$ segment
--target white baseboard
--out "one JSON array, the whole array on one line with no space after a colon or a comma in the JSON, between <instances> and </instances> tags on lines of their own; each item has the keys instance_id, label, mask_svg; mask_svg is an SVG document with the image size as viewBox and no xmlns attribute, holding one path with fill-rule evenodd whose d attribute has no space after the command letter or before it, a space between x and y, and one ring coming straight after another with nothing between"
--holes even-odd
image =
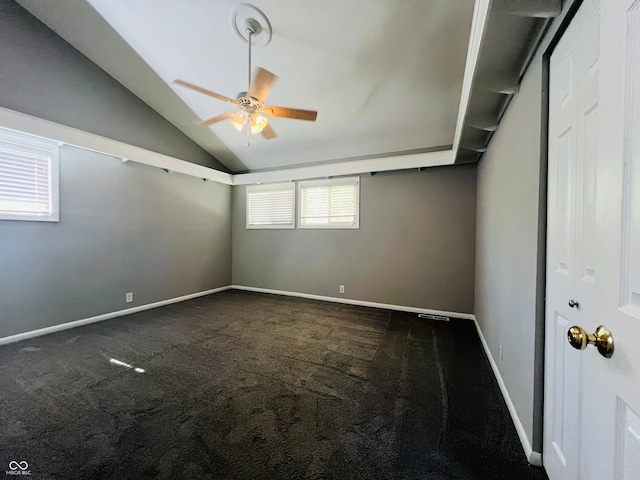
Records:
<instances>
[{"instance_id":1,"label":"white baseboard","mask_svg":"<svg viewBox=\"0 0 640 480\"><path fill-rule=\"evenodd\" d=\"M302 293L236 285L232 285L231 288L241 290L305 298L361 306L418 313L423 313L448 316L458 318L473 320L479 335L484 350L487 356L513 421L526 456L529 463L535 466L542 466L542 457L541 453L533 451L529 440L515 408L497 365L494 359L474 314L462 313L436 310L372 302Z\"/></svg>"},{"instance_id":2,"label":"white baseboard","mask_svg":"<svg viewBox=\"0 0 640 480\"><path fill-rule=\"evenodd\" d=\"M369 307L391 310L438 315L471 320L475 319L474 315L465 313L435 310L422 308L365 301L336 297L323 296L312 294L277 290L262 288L237 285L231 285L232 289L256 292L311 299L323 301Z\"/></svg>"},{"instance_id":3,"label":"white baseboard","mask_svg":"<svg viewBox=\"0 0 640 480\"><path fill-rule=\"evenodd\" d=\"M542 454L539 452L534 452L529 439L517 413L516 409L512 401L499 369L488 346L478 322L474 315L473 319L480 338L481 342L490 364L513 421L527 459L530 464L538 467L542 467Z\"/></svg>"},{"instance_id":4,"label":"white baseboard","mask_svg":"<svg viewBox=\"0 0 640 480\"><path fill-rule=\"evenodd\" d=\"M541 467L543 466L542 453L533 451L528 457L528 462L532 465L537 467Z\"/></svg>"},{"instance_id":5,"label":"white baseboard","mask_svg":"<svg viewBox=\"0 0 640 480\"><path fill-rule=\"evenodd\" d=\"M98 322L166 305L180 302L207 295L231 289L305 298L330 302L408 312L433 314L473 320L479 335L482 345L487 356L515 426L529 463L536 466L542 466L542 457L541 453L533 451L529 440L512 401L497 365L490 350L475 316L470 314L372 302L351 299L269 289L236 285L230 285L169 299L118 311L52 326L40 329L0 338L0 345L12 343L80 326Z\"/></svg>"},{"instance_id":6,"label":"white baseboard","mask_svg":"<svg viewBox=\"0 0 640 480\"><path fill-rule=\"evenodd\" d=\"M11 343L52 333L80 326L98 322L154 308L170 304L184 301L203 296L231 289L231 285L217 288L186 295L165 300L105 314L78 320L18 334L0 338L0 345Z\"/></svg>"}]
</instances>

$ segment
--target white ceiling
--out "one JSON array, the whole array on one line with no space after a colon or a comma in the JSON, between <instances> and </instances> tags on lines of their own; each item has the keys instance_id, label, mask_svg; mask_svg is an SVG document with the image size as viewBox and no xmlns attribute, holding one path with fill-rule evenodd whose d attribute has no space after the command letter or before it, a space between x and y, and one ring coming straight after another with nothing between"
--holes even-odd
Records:
<instances>
[{"instance_id":1,"label":"white ceiling","mask_svg":"<svg viewBox=\"0 0 640 480\"><path fill-rule=\"evenodd\" d=\"M319 111L316 123L272 117L270 124L279 136L271 141L253 135L248 149L245 138L226 121L207 128L193 124L196 119L209 118L229 110L227 104L172 84L177 77L230 97L247 88L247 46L232 31L230 16L233 7L241 2L230 0L68 0L64 2L43 2L39 0L17 0L32 13L235 172L289 167L405 152L448 148L454 141L474 5L473 0L324 0L320 2L292 0L256 0L252 3L266 14L273 26L273 38L266 48L253 48L253 65L262 67L280 76L266 103Z\"/></svg>"}]
</instances>

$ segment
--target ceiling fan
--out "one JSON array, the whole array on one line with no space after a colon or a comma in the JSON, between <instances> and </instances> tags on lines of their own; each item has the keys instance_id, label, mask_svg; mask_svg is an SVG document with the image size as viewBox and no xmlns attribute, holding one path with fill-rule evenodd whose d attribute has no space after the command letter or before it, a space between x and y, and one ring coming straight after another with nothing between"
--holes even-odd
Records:
<instances>
[{"instance_id":1,"label":"ceiling fan","mask_svg":"<svg viewBox=\"0 0 640 480\"><path fill-rule=\"evenodd\" d=\"M252 40L255 35L262 46L268 44L271 38L271 26L265 15L259 9L247 4L240 4L232 15L233 27L235 31L242 40L248 43L248 69L249 73L248 88L246 92L241 92L233 99L177 78L174 83L217 99L234 105L237 109L200 122L201 125L209 126L232 117L231 124L239 131L247 130L248 135L261 133L264 138L268 140L278 136L269 124L268 117L276 117L310 121L315 121L317 117L317 111L305 110L264 104L274 83L278 77L265 69L257 67L255 76L251 79L251 54Z\"/></svg>"}]
</instances>

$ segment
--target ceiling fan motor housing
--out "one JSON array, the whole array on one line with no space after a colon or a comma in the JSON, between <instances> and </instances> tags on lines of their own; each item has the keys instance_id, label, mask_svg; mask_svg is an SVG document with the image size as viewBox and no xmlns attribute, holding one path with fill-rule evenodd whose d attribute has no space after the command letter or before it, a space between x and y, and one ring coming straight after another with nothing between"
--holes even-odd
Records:
<instances>
[{"instance_id":1,"label":"ceiling fan motor housing","mask_svg":"<svg viewBox=\"0 0 640 480\"><path fill-rule=\"evenodd\" d=\"M239 109L248 113L253 114L259 111L263 108L263 104L257 99L248 95L247 92L240 92L236 98L235 102Z\"/></svg>"}]
</instances>

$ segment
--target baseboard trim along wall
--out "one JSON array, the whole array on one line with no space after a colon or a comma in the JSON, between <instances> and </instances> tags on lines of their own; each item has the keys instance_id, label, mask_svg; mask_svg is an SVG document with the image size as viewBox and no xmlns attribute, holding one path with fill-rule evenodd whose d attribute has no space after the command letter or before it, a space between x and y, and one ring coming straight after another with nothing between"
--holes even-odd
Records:
<instances>
[{"instance_id":1,"label":"baseboard trim along wall","mask_svg":"<svg viewBox=\"0 0 640 480\"><path fill-rule=\"evenodd\" d=\"M530 441L521 422L499 370L477 321L475 315L463 313L437 310L357 300L344 298L323 296L311 294L237 285L231 285L232 289L304 298L361 306L417 313L423 313L448 316L456 318L473 320L484 350L489 360L493 372L506 403L528 461L532 465L542 467L542 454L532 450Z\"/></svg>"},{"instance_id":2,"label":"baseboard trim along wall","mask_svg":"<svg viewBox=\"0 0 640 480\"><path fill-rule=\"evenodd\" d=\"M512 401L499 369L488 346L478 322L475 316L472 316L483 347L486 354L511 416L528 461L532 465L542 467L542 453L533 451L530 441L520 420L515 407Z\"/></svg>"},{"instance_id":3,"label":"baseboard trim along wall","mask_svg":"<svg viewBox=\"0 0 640 480\"><path fill-rule=\"evenodd\" d=\"M445 311L364 301L325 296L252 287L235 285L228 285L221 287L199 292L139 306L52 326L0 338L0 345L12 343L64 330L123 316L154 308L232 289L304 298L361 306L416 313L422 313L447 316L458 318L474 320L476 318L471 314Z\"/></svg>"},{"instance_id":4,"label":"baseboard trim along wall","mask_svg":"<svg viewBox=\"0 0 640 480\"><path fill-rule=\"evenodd\" d=\"M232 289L263 293L273 294L286 296L297 297L346 304L384 309L391 310L438 315L464 319L475 320L474 315L465 313L435 310L422 308L380 303L345 298L324 296L304 293L277 290L262 288L237 285L231 285Z\"/></svg>"},{"instance_id":5,"label":"baseboard trim along wall","mask_svg":"<svg viewBox=\"0 0 640 480\"><path fill-rule=\"evenodd\" d=\"M180 302L207 295L227 290L233 287L228 285L221 287L199 292L156 302L131 308L65 323L9 336L0 338L0 345L12 343L68 329L102 321L139 312L166 305Z\"/></svg>"},{"instance_id":6,"label":"baseboard trim along wall","mask_svg":"<svg viewBox=\"0 0 640 480\"><path fill-rule=\"evenodd\" d=\"M12 343L53 333L60 331L127 315L220 292L232 289L303 298L360 306L407 312L441 315L457 318L473 320L479 335L482 344L515 426L529 463L536 466L542 466L542 455L538 452L534 452L498 368L475 316L470 314L405 306L310 294L236 285L230 285L221 287L156 302L61 324L0 338L0 345Z\"/></svg>"}]
</instances>

